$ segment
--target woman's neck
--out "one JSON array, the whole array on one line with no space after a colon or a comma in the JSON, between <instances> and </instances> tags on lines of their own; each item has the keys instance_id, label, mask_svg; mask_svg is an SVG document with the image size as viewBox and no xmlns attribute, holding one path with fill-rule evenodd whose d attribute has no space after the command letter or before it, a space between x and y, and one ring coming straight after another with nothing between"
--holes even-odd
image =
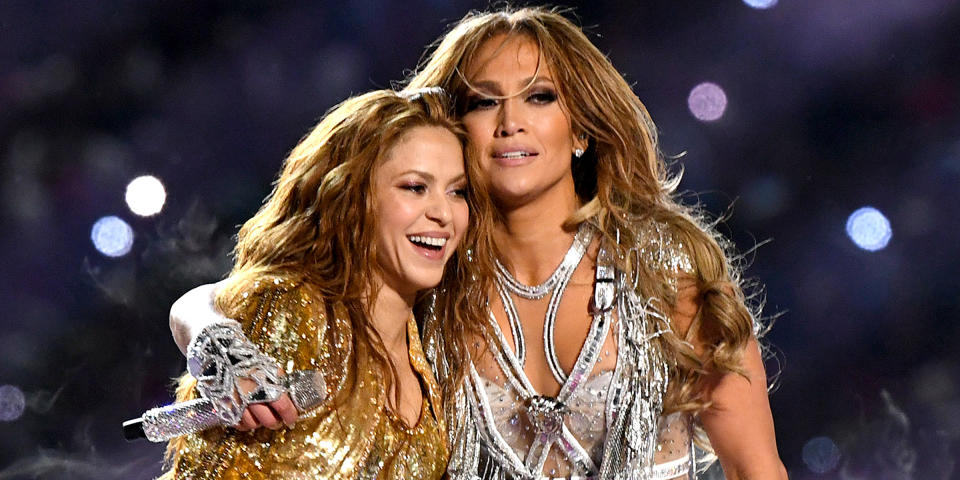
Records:
<instances>
[{"instance_id":1,"label":"woman's neck","mask_svg":"<svg viewBox=\"0 0 960 480\"><path fill-rule=\"evenodd\" d=\"M415 296L403 295L386 285L381 285L376 296L372 301L371 316L371 322L381 339L388 352L407 351L407 321L412 314Z\"/></svg>"},{"instance_id":2,"label":"woman's neck","mask_svg":"<svg viewBox=\"0 0 960 480\"><path fill-rule=\"evenodd\" d=\"M572 188L554 189L523 205L503 211L504 223L498 225L494 233L497 246L516 279L527 285L535 285L543 282L551 275L562 260L572 242L575 232L563 230L563 225L567 220L580 206L579 199Z\"/></svg>"}]
</instances>

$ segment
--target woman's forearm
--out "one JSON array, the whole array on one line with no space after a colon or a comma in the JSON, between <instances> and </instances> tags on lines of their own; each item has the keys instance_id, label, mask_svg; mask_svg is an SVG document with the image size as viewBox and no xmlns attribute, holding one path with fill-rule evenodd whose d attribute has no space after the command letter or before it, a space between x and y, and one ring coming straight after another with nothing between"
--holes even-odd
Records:
<instances>
[{"instance_id":1,"label":"woman's forearm","mask_svg":"<svg viewBox=\"0 0 960 480\"><path fill-rule=\"evenodd\" d=\"M186 354L187 348L192 339L205 327L213 323L222 322L231 320L224 316L216 309L214 301L216 292L221 283L201 285L189 291L175 301L170 310L169 317L169 325L175 342L182 353Z\"/></svg>"},{"instance_id":2,"label":"woman's forearm","mask_svg":"<svg viewBox=\"0 0 960 480\"><path fill-rule=\"evenodd\" d=\"M743 361L744 376L733 372L721 375L713 381L710 390L711 406L699 415L728 480L785 480L787 476L777 450L773 421L768 398L766 376L757 340L751 340L744 350Z\"/></svg>"}]
</instances>

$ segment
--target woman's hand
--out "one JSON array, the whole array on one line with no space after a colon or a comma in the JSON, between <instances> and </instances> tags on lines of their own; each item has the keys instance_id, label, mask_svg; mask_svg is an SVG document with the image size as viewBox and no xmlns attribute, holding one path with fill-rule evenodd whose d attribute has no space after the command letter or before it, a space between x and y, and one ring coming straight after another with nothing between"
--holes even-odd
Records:
<instances>
[{"instance_id":1,"label":"woman's hand","mask_svg":"<svg viewBox=\"0 0 960 480\"><path fill-rule=\"evenodd\" d=\"M187 355L188 347L205 328L215 324L238 324L233 320L228 318L216 309L214 301L219 283L202 285L191 290L182 296L172 305L169 317L171 332L181 352ZM239 431L249 431L264 427L275 430L285 425L289 427L294 425L298 418L298 412L288 394L284 393L274 401L258 403L248 403L235 426ZM238 377L233 379L236 391L233 395L235 402L240 403L239 397L248 397L250 393L258 389L257 383L249 378ZM283 373L279 366L274 365L282 378ZM244 337L242 340L249 343Z\"/></svg>"},{"instance_id":2,"label":"woman's hand","mask_svg":"<svg viewBox=\"0 0 960 480\"><path fill-rule=\"evenodd\" d=\"M276 401L264 403L250 403L242 414L241 421L234 427L239 431L250 431L263 427L273 430L278 430L283 426L292 427L298 419L298 413L288 394L284 393ZM246 379L238 379L237 388L243 393L248 393L256 388L254 382Z\"/></svg>"}]
</instances>

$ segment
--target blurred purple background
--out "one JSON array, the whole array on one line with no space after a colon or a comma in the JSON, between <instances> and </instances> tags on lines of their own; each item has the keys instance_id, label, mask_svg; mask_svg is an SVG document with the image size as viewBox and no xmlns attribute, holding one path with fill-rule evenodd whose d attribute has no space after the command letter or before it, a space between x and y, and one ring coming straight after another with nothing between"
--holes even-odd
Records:
<instances>
[{"instance_id":1,"label":"blurred purple background","mask_svg":"<svg viewBox=\"0 0 960 480\"><path fill-rule=\"evenodd\" d=\"M123 442L120 423L170 399L170 381L185 365L169 334L166 313L172 301L192 286L218 279L230 268L228 253L238 225L258 208L286 153L327 109L347 96L400 81L448 24L484 2L427 0L335 2L39 1L0 1L0 306L0 478L148 479L160 473L162 445ZM686 171L682 188L716 215L730 214L722 229L751 260L747 275L766 284L767 315L780 315L768 338L777 351L780 387L771 397L781 455L793 479L957 479L960 427L960 329L960 252L960 3L949 0L779 0L622 1L568 3L595 42L631 82L659 125L664 153L681 157ZM136 216L123 198L129 181L147 173L164 183L167 196L159 215ZM115 215L131 227L133 243L125 246L124 230L99 229L99 249L124 255L107 257L93 244L90 231L99 218ZM864 205L877 209L858 222L847 219Z\"/></svg>"}]
</instances>

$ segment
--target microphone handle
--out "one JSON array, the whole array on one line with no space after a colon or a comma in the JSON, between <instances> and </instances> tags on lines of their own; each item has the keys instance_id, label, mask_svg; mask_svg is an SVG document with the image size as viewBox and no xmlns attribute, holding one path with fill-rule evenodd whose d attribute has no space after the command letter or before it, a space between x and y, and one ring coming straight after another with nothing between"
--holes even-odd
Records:
<instances>
[{"instance_id":1,"label":"microphone handle","mask_svg":"<svg viewBox=\"0 0 960 480\"><path fill-rule=\"evenodd\" d=\"M214 427L223 425L223 421L217 413L213 402L202 398L151 409L138 418L123 422L123 437L129 441L145 438L152 442L164 442L176 437L201 431ZM325 383L322 376L314 370L292 372L287 377L287 392L300 414L320 404L326 397Z\"/></svg>"}]
</instances>

